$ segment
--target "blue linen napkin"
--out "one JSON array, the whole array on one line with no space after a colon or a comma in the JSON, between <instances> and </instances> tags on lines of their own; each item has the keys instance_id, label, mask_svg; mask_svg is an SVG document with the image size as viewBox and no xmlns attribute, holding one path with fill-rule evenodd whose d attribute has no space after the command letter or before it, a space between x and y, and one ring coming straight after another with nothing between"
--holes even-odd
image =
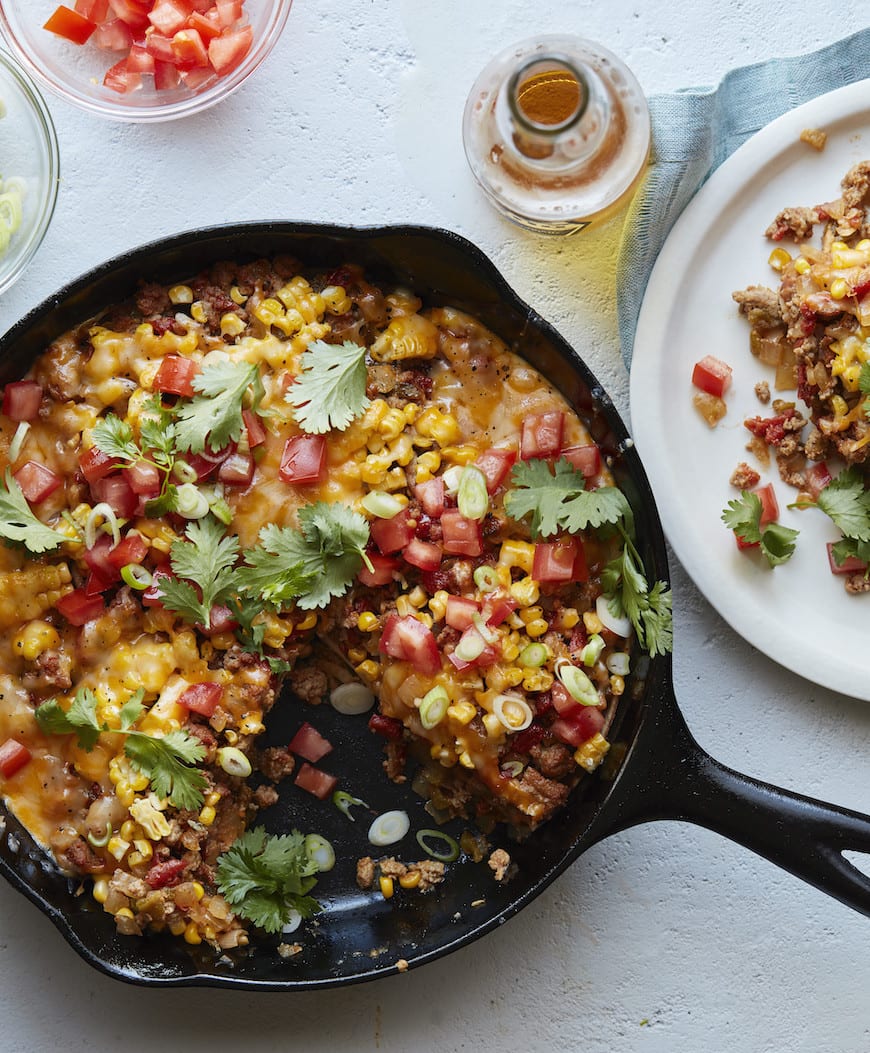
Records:
<instances>
[{"instance_id":1,"label":"blue linen napkin","mask_svg":"<svg viewBox=\"0 0 870 1053\"><path fill-rule=\"evenodd\" d=\"M630 368L635 330L643 296L652 267L674 222L709 175L751 135L785 112L828 91L870 77L870 27L813 53L763 62L730 71L716 87L695 88L649 97L653 141L651 162L647 175L627 214L619 256L617 272L619 334L624 361Z\"/></svg>"}]
</instances>

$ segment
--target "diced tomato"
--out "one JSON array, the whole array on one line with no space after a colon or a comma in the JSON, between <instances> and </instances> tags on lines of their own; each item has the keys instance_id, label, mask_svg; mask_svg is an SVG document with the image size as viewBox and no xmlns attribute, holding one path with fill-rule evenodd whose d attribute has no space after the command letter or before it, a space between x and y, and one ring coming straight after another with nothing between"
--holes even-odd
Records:
<instances>
[{"instance_id":1,"label":"diced tomato","mask_svg":"<svg viewBox=\"0 0 870 1053\"><path fill-rule=\"evenodd\" d=\"M111 90L123 94L131 91L138 87L141 82L141 75L128 69L126 57L113 65L106 73L103 80L103 85Z\"/></svg>"},{"instance_id":2,"label":"diced tomato","mask_svg":"<svg viewBox=\"0 0 870 1053\"><path fill-rule=\"evenodd\" d=\"M153 864L146 873L145 880L149 887L155 890L168 887L172 887L178 883L188 864L184 860L171 858Z\"/></svg>"},{"instance_id":3,"label":"diced tomato","mask_svg":"<svg viewBox=\"0 0 870 1053\"><path fill-rule=\"evenodd\" d=\"M79 460L81 470L87 482L91 484L111 473L121 462L107 455L95 446L82 453Z\"/></svg>"},{"instance_id":4,"label":"diced tomato","mask_svg":"<svg viewBox=\"0 0 870 1053\"><path fill-rule=\"evenodd\" d=\"M209 610L209 623L208 627L201 623L196 623L197 629L204 635L210 638L235 631L239 624L229 607L223 605L215 604Z\"/></svg>"},{"instance_id":5,"label":"diced tomato","mask_svg":"<svg viewBox=\"0 0 870 1053\"><path fill-rule=\"evenodd\" d=\"M44 25L44 29L72 42L78 45L84 44L93 33L96 27L94 22L77 11L60 4Z\"/></svg>"},{"instance_id":6,"label":"diced tomato","mask_svg":"<svg viewBox=\"0 0 870 1053\"><path fill-rule=\"evenodd\" d=\"M768 445L780 446L786 436L785 423L794 416L795 412L792 408L779 415L766 418L756 417L744 419L744 426L753 434L760 438Z\"/></svg>"},{"instance_id":7,"label":"diced tomato","mask_svg":"<svg viewBox=\"0 0 870 1053\"><path fill-rule=\"evenodd\" d=\"M231 26L242 18L243 12L244 0L215 0L215 6L219 21L222 27L226 28Z\"/></svg>"},{"instance_id":8,"label":"diced tomato","mask_svg":"<svg viewBox=\"0 0 870 1053\"><path fill-rule=\"evenodd\" d=\"M745 550L759 547L759 542L748 542L735 533L735 540L738 550L743 551Z\"/></svg>"},{"instance_id":9,"label":"diced tomato","mask_svg":"<svg viewBox=\"0 0 870 1053\"><path fill-rule=\"evenodd\" d=\"M116 17L124 22L134 31L144 31L148 25L148 12L152 4L151 0L109 0L109 5Z\"/></svg>"},{"instance_id":10,"label":"diced tomato","mask_svg":"<svg viewBox=\"0 0 870 1053\"><path fill-rule=\"evenodd\" d=\"M145 32L144 45L147 51L153 56L156 61L171 64L177 75L177 68L174 63L174 54L172 50L172 38L156 32L152 26Z\"/></svg>"},{"instance_id":11,"label":"diced tomato","mask_svg":"<svg viewBox=\"0 0 870 1053\"><path fill-rule=\"evenodd\" d=\"M141 599L143 606L150 607L163 607L162 601L161 584L174 576L163 570L154 570L152 582L141 594Z\"/></svg>"},{"instance_id":12,"label":"diced tomato","mask_svg":"<svg viewBox=\"0 0 870 1053\"><path fill-rule=\"evenodd\" d=\"M414 537L414 527L409 525L410 514L407 508L389 519L375 519L371 521L370 528L371 538L382 554L388 555L404 549L408 546Z\"/></svg>"},{"instance_id":13,"label":"diced tomato","mask_svg":"<svg viewBox=\"0 0 870 1053\"><path fill-rule=\"evenodd\" d=\"M10 419L17 422L26 421L31 421L37 418L44 389L34 381L18 381L7 384L3 392L2 413Z\"/></svg>"},{"instance_id":14,"label":"diced tomato","mask_svg":"<svg viewBox=\"0 0 870 1053\"><path fill-rule=\"evenodd\" d=\"M208 52L200 34L195 29L183 29L172 35L172 49L176 65L181 70L188 70L207 67L209 63Z\"/></svg>"},{"instance_id":15,"label":"diced tomato","mask_svg":"<svg viewBox=\"0 0 870 1053\"><path fill-rule=\"evenodd\" d=\"M216 9L212 8L210 11L202 12L196 11L192 12L187 21L187 26L198 31L204 42L207 42L220 34L222 30L217 15Z\"/></svg>"},{"instance_id":16,"label":"diced tomato","mask_svg":"<svg viewBox=\"0 0 870 1053\"><path fill-rule=\"evenodd\" d=\"M141 45L134 43L131 47L126 60L127 68L130 72L149 74L153 74L155 67L155 58Z\"/></svg>"},{"instance_id":17,"label":"diced tomato","mask_svg":"<svg viewBox=\"0 0 870 1053\"><path fill-rule=\"evenodd\" d=\"M29 503L34 504L40 503L57 490L62 484L62 477L46 466L36 461L27 461L13 473L13 477L20 487L24 496Z\"/></svg>"},{"instance_id":18,"label":"diced tomato","mask_svg":"<svg viewBox=\"0 0 870 1053\"><path fill-rule=\"evenodd\" d=\"M389 616L384 627L379 646L380 651L393 657L411 663L417 672L423 675L434 676L441 668L441 659L435 638L430 629L411 615L401 617L394 613Z\"/></svg>"},{"instance_id":19,"label":"diced tomato","mask_svg":"<svg viewBox=\"0 0 870 1053\"><path fill-rule=\"evenodd\" d=\"M126 469L124 473L131 488L135 494L149 497L156 497L161 491L161 473L157 466L149 462L143 461L137 461Z\"/></svg>"},{"instance_id":20,"label":"diced tomato","mask_svg":"<svg viewBox=\"0 0 870 1053\"><path fill-rule=\"evenodd\" d=\"M138 496L133 490L126 474L116 474L96 480L91 486L92 494L97 502L106 502L118 516L126 519L131 517L136 510L138 503Z\"/></svg>"},{"instance_id":21,"label":"diced tomato","mask_svg":"<svg viewBox=\"0 0 870 1053\"><path fill-rule=\"evenodd\" d=\"M423 541L415 537L409 543L403 551L403 556L406 562L424 571L434 571L439 567L442 557L442 552L439 546L434 543Z\"/></svg>"},{"instance_id":22,"label":"diced tomato","mask_svg":"<svg viewBox=\"0 0 870 1053\"><path fill-rule=\"evenodd\" d=\"M107 556L108 561L111 565L119 570L130 563L141 564L148 553L150 548L149 543L140 535L136 533L128 533L118 544L111 549Z\"/></svg>"},{"instance_id":23,"label":"diced tomato","mask_svg":"<svg viewBox=\"0 0 870 1053\"><path fill-rule=\"evenodd\" d=\"M196 394L193 384L193 379L199 374L201 367L195 360L171 354L164 357L156 374L153 383L154 389L163 393L173 394L189 398Z\"/></svg>"},{"instance_id":24,"label":"diced tomato","mask_svg":"<svg viewBox=\"0 0 870 1053\"><path fill-rule=\"evenodd\" d=\"M495 447L485 451L472 463L481 470L486 478L488 494L493 495L504 481L517 459L517 453L516 449Z\"/></svg>"},{"instance_id":25,"label":"diced tomato","mask_svg":"<svg viewBox=\"0 0 870 1053\"><path fill-rule=\"evenodd\" d=\"M445 617L445 621L447 625L460 631L464 631L473 625L472 619L474 615L479 613L480 609L478 603L472 599L450 595L447 599Z\"/></svg>"},{"instance_id":26,"label":"diced tomato","mask_svg":"<svg viewBox=\"0 0 870 1053\"><path fill-rule=\"evenodd\" d=\"M757 488L752 492L760 498L762 507L761 509L760 526L763 527L778 520L779 514L779 507L775 492L772 484L769 483L761 487Z\"/></svg>"},{"instance_id":27,"label":"diced tomato","mask_svg":"<svg viewBox=\"0 0 870 1053\"><path fill-rule=\"evenodd\" d=\"M523 460L534 458L547 458L556 456L561 451L564 426L564 413L560 411L549 411L541 414L534 414L524 419L522 430L520 455Z\"/></svg>"},{"instance_id":28,"label":"diced tomato","mask_svg":"<svg viewBox=\"0 0 870 1053\"><path fill-rule=\"evenodd\" d=\"M478 521L466 518L457 510L448 510L443 513L441 520L442 530L442 544L444 553L456 555L479 556L483 551L483 545L480 525Z\"/></svg>"},{"instance_id":29,"label":"diced tomato","mask_svg":"<svg viewBox=\"0 0 870 1053\"><path fill-rule=\"evenodd\" d=\"M0 775L7 779L11 777L24 767L30 760L32 756L30 750L16 739L9 738L0 747Z\"/></svg>"},{"instance_id":30,"label":"diced tomato","mask_svg":"<svg viewBox=\"0 0 870 1053\"><path fill-rule=\"evenodd\" d=\"M190 711L195 712L207 718L211 718L223 697L224 691L223 686L215 682L208 681L193 684L186 688L178 699L178 704Z\"/></svg>"},{"instance_id":31,"label":"diced tomato","mask_svg":"<svg viewBox=\"0 0 870 1053\"><path fill-rule=\"evenodd\" d=\"M222 32L220 36L212 38L208 44L207 54L209 62L216 73L220 76L225 76L237 68L249 53L253 40L253 29L249 24L233 30L227 29Z\"/></svg>"},{"instance_id":32,"label":"diced tomato","mask_svg":"<svg viewBox=\"0 0 870 1053\"><path fill-rule=\"evenodd\" d=\"M110 554L113 549L113 541L110 535L102 534L95 541L94 545L84 550L83 557L90 571L105 583L105 587L115 581L119 580L119 567L111 561ZM95 591L102 591L100 588Z\"/></svg>"},{"instance_id":33,"label":"diced tomato","mask_svg":"<svg viewBox=\"0 0 870 1053\"><path fill-rule=\"evenodd\" d=\"M74 5L76 12L95 23L99 23L104 21L108 18L109 6L108 0L76 0Z\"/></svg>"},{"instance_id":34,"label":"diced tomato","mask_svg":"<svg viewBox=\"0 0 870 1053\"><path fill-rule=\"evenodd\" d=\"M553 733L558 738L567 744L577 748L601 731L604 724L604 717L601 711L593 707L578 705L574 709L570 709L553 722L551 729Z\"/></svg>"},{"instance_id":35,"label":"diced tomato","mask_svg":"<svg viewBox=\"0 0 870 1053\"><path fill-rule=\"evenodd\" d=\"M84 587L85 592L87 596L96 596L104 592L115 584L115 581L106 579L101 575L93 572L88 575Z\"/></svg>"},{"instance_id":36,"label":"diced tomato","mask_svg":"<svg viewBox=\"0 0 870 1053\"><path fill-rule=\"evenodd\" d=\"M393 718L375 712L369 717L368 724L368 729L391 741L400 741L403 737L404 728L400 720Z\"/></svg>"},{"instance_id":37,"label":"diced tomato","mask_svg":"<svg viewBox=\"0 0 870 1053\"><path fill-rule=\"evenodd\" d=\"M325 800L331 796L338 781L337 777L324 772L314 767L306 761L301 766L295 780L295 784L321 800Z\"/></svg>"},{"instance_id":38,"label":"diced tomato","mask_svg":"<svg viewBox=\"0 0 870 1053\"><path fill-rule=\"evenodd\" d=\"M436 518L442 515L445 505L445 490L443 478L439 476L422 483L416 484L413 491L423 510L428 515Z\"/></svg>"},{"instance_id":39,"label":"diced tomato","mask_svg":"<svg viewBox=\"0 0 870 1053\"><path fill-rule=\"evenodd\" d=\"M79 588L61 597L56 604L56 608L71 625L80 626L100 615L105 610L105 603L101 595L89 595L84 588Z\"/></svg>"},{"instance_id":40,"label":"diced tomato","mask_svg":"<svg viewBox=\"0 0 870 1053\"><path fill-rule=\"evenodd\" d=\"M154 82L155 90L159 91L164 90L171 90L178 87L180 83L180 77L178 69L172 64L168 62L159 60L154 58Z\"/></svg>"},{"instance_id":41,"label":"diced tomato","mask_svg":"<svg viewBox=\"0 0 870 1053\"><path fill-rule=\"evenodd\" d=\"M806 490L813 499L817 500L820 493L831 481L832 477L826 462L819 462L806 471L805 475L806 481Z\"/></svg>"},{"instance_id":42,"label":"diced tomato","mask_svg":"<svg viewBox=\"0 0 870 1053\"><path fill-rule=\"evenodd\" d=\"M833 554L834 543L830 541L827 545L828 557L831 573L837 575L851 574L866 571L867 564L854 556L849 556L844 559L842 563L838 564Z\"/></svg>"},{"instance_id":43,"label":"diced tomato","mask_svg":"<svg viewBox=\"0 0 870 1053\"><path fill-rule=\"evenodd\" d=\"M279 469L279 477L289 485L304 485L319 482L323 479L326 465L326 441L324 435L299 435L288 439L285 445Z\"/></svg>"},{"instance_id":44,"label":"diced tomato","mask_svg":"<svg viewBox=\"0 0 870 1053\"><path fill-rule=\"evenodd\" d=\"M179 73L180 79L184 86L192 91L196 91L214 79L216 75L210 66L187 69L181 69Z\"/></svg>"},{"instance_id":45,"label":"diced tomato","mask_svg":"<svg viewBox=\"0 0 870 1053\"><path fill-rule=\"evenodd\" d=\"M531 577L539 582L554 582L587 581L589 576L581 540L575 536L550 543L537 543L535 547ZM579 570L580 577L576 576Z\"/></svg>"},{"instance_id":46,"label":"diced tomato","mask_svg":"<svg viewBox=\"0 0 870 1053\"><path fill-rule=\"evenodd\" d=\"M218 471L218 479L224 483L236 486L248 486L252 482L255 468L253 456L249 453L243 454L236 451L228 456L220 465Z\"/></svg>"},{"instance_id":47,"label":"diced tomato","mask_svg":"<svg viewBox=\"0 0 870 1053\"><path fill-rule=\"evenodd\" d=\"M496 593L487 597L483 607L483 615L487 625L495 627L502 624L511 612L517 608L518 604L512 597Z\"/></svg>"},{"instance_id":48,"label":"diced tomato","mask_svg":"<svg viewBox=\"0 0 870 1053\"><path fill-rule=\"evenodd\" d=\"M357 577L361 584L370 587L376 587L386 585L392 581L394 572L399 568L400 564L398 560L370 549L367 552L367 556L372 565L372 571L364 564L358 573Z\"/></svg>"},{"instance_id":49,"label":"diced tomato","mask_svg":"<svg viewBox=\"0 0 870 1053\"><path fill-rule=\"evenodd\" d=\"M192 5L184 0L157 0L147 15L149 21L159 33L171 36L185 27L192 12Z\"/></svg>"},{"instance_id":50,"label":"diced tomato","mask_svg":"<svg viewBox=\"0 0 870 1053\"><path fill-rule=\"evenodd\" d=\"M711 355L707 355L694 365L692 377L692 384L699 389L719 398L723 397L731 383L732 369L728 364Z\"/></svg>"},{"instance_id":51,"label":"diced tomato","mask_svg":"<svg viewBox=\"0 0 870 1053\"><path fill-rule=\"evenodd\" d=\"M601 455L598 446L594 444L569 446L561 450L559 456L566 459L579 471L583 474L586 479L596 478L601 473Z\"/></svg>"},{"instance_id":52,"label":"diced tomato","mask_svg":"<svg viewBox=\"0 0 870 1053\"><path fill-rule=\"evenodd\" d=\"M133 35L129 25L119 18L115 18L98 24L91 41L100 49L120 52L129 50L133 43ZM127 64L121 63L125 70Z\"/></svg>"},{"instance_id":53,"label":"diced tomato","mask_svg":"<svg viewBox=\"0 0 870 1053\"><path fill-rule=\"evenodd\" d=\"M248 440L248 445L252 450L262 444L266 438L266 431L261 418L258 414L249 409L243 409L242 414Z\"/></svg>"},{"instance_id":54,"label":"diced tomato","mask_svg":"<svg viewBox=\"0 0 870 1053\"><path fill-rule=\"evenodd\" d=\"M576 708L580 705L569 693L565 687L558 681L555 681L550 691L550 699L553 706L560 715Z\"/></svg>"},{"instance_id":55,"label":"diced tomato","mask_svg":"<svg viewBox=\"0 0 870 1053\"><path fill-rule=\"evenodd\" d=\"M288 747L291 752L300 756L306 760L315 763L332 751L333 745L324 737L309 723L305 722L300 727L291 740Z\"/></svg>"}]
</instances>

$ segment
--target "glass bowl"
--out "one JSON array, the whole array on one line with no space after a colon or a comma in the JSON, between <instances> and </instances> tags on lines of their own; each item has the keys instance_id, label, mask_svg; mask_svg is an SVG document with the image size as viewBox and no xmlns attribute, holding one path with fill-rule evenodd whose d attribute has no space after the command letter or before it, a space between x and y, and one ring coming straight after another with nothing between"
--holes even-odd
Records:
<instances>
[{"instance_id":1,"label":"glass bowl","mask_svg":"<svg viewBox=\"0 0 870 1053\"><path fill-rule=\"evenodd\" d=\"M52 119L43 99L32 80L11 56L0 49L0 183L0 295L19 277L41 244L53 214L58 190L59 162L57 139Z\"/></svg>"},{"instance_id":2,"label":"glass bowl","mask_svg":"<svg viewBox=\"0 0 870 1053\"><path fill-rule=\"evenodd\" d=\"M39 81L67 101L106 117L131 122L164 121L200 112L228 95L240 86L271 51L286 23L293 0L245 0L242 23L249 23L254 33L250 49L240 64L220 77L209 68L189 70L177 86L155 88L155 76L144 72L132 78L133 86L127 91L117 91L104 85L105 74L127 55L129 44L121 51L104 49L95 43L98 34L80 46L45 29L44 25L59 5L58 0L0 0L0 29L17 57ZM148 9L152 5L145 0L113 0L108 17L130 8ZM144 29L135 27L131 35L140 43L144 38ZM67 0L66 6L74 7L72 0Z\"/></svg>"}]
</instances>

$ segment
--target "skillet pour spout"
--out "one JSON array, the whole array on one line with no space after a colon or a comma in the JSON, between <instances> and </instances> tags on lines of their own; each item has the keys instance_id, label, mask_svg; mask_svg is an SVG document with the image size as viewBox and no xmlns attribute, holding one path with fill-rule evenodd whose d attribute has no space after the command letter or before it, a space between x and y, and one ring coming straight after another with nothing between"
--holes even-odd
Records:
<instances>
[{"instance_id":1,"label":"skillet pour spout","mask_svg":"<svg viewBox=\"0 0 870 1053\"><path fill-rule=\"evenodd\" d=\"M721 764L700 747L689 730L678 707L669 673L649 688L656 697L642 721L611 799L605 804L597 820L608 827L601 836L648 821L666 819L688 821L721 834L751 850L863 914L870 917L870 878L842 855L846 851L870 853L870 819L863 814L826 803L751 778Z\"/></svg>"},{"instance_id":2,"label":"skillet pour spout","mask_svg":"<svg viewBox=\"0 0 870 1053\"><path fill-rule=\"evenodd\" d=\"M612 833L651 819L684 819L709 827L763 855L865 914L870 914L870 880L843 858L843 850L870 851L870 819L757 782L721 766L694 743L674 699L669 657L653 658L644 682L622 696L608 735L622 761L580 783L557 818L509 848L517 876L496 884L487 868L460 856L435 894L401 900L365 899L352 879L323 883L323 917L298 954L285 960L276 953L278 939L256 936L243 954L216 956L210 949L156 936L134 939L117 936L113 919L58 870L11 813L0 804L0 873L40 908L86 961L118 979L151 986L208 986L260 990L308 990L364 981L430 962L491 931L529 904L591 845ZM629 434L606 393L574 349L513 291L486 256L470 242L448 231L413 226L360 228L275 221L192 230L143 246L103 264L61 289L0 338L0 385L20 378L54 338L132 296L141 282L179 283L220 261L287 255L313 267L360 263L374 279L413 289L429 307L451 306L474 315L558 389L586 423L635 515L637 546L650 580L669 579L665 543L650 486ZM351 859L368 852L339 811L297 797L274 806L274 829L316 829L335 845L337 857ZM325 706L318 719L324 734L354 757L353 777L362 786L367 772L379 771L383 753L375 737ZM419 829L432 825L411 785L381 787L371 780L364 797L375 812L405 808ZM276 741L287 742L295 729L292 708L277 704L269 717ZM446 828L459 837L464 824Z\"/></svg>"}]
</instances>

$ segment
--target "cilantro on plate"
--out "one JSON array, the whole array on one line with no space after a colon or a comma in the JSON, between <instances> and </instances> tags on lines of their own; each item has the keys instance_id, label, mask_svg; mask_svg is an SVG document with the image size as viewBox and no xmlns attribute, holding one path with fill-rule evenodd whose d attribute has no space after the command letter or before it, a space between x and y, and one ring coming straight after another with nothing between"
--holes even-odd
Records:
<instances>
[{"instance_id":1,"label":"cilantro on plate","mask_svg":"<svg viewBox=\"0 0 870 1053\"><path fill-rule=\"evenodd\" d=\"M758 544L769 565L773 567L784 563L793 555L799 531L776 522L761 526L762 503L759 495L744 489L739 498L731 499L721 516L723 522L744 542L749 545Z\"/></svg>"}]
</instances>

